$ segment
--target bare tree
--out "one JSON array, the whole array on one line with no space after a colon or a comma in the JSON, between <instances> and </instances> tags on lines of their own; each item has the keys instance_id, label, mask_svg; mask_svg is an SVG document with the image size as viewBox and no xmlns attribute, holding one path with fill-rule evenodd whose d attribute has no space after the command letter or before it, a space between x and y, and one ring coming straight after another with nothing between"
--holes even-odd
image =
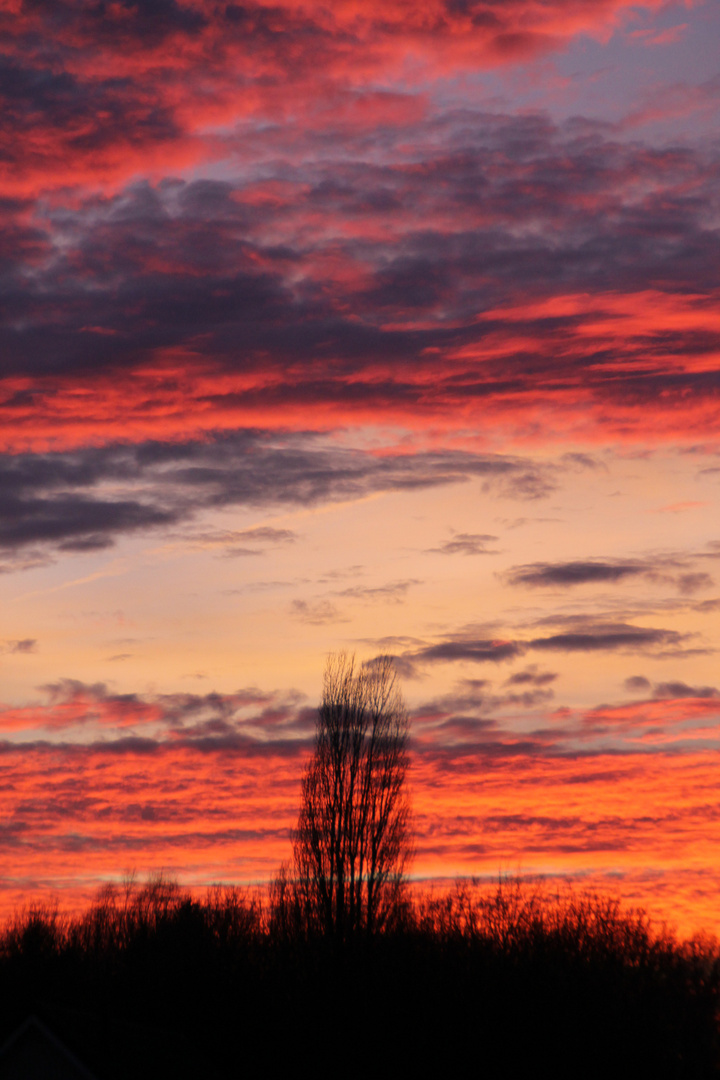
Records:
<instances>
[{"instance_id":1,"label":"bare tree","mask_svg":"<svg viewBox=\"0 0 720 1080\"><path fill-rule=\"evenodd\" d=\"M343 654L330 655L325 672L322 700L318 710L315 751L303 777L301 810L293 839L295 884L310 925L342 941L361 930L371 933L382 928L397 909L402 892L405 868L411 855L408 800L406 790L408 718L390 657L382 657L358 668L353 657Z\"/></svg>"}]
</instances>

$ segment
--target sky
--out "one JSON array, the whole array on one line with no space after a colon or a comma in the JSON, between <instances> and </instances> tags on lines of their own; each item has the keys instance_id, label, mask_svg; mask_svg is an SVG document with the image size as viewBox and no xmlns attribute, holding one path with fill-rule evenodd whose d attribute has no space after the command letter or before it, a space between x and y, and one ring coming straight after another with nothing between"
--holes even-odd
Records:
<instances>
[{"instance_id":1,"label":"sky","mask_svg":"<svg viewBox=\"0 0 720 1080\"><path fill-rule=\"evenodd\" d=\"M33 899L82 906L102 883L163 870L188 885L266 883L289 856L327 654L393 655L411 718L410 788L415 825L414 877L421 881L520 874L610 892L687 932L720 932L720 434L720 4L655 0L271 0L1 0L0 22L0 916Z\"/></svg>"}]
</instances>

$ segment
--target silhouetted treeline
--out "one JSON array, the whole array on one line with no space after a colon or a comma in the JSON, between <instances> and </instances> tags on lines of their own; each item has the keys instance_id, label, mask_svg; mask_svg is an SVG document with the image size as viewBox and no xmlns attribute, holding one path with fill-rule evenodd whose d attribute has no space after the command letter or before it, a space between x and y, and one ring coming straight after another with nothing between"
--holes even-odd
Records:
<instances>
[{"instance_id":1,"label":"silhouetted treeline","mask_svg":"<svg viewBox=\"0 0 720 1080\"><path fill-rule=\"evenodd\" d=\"M491 895L466 887L409 899L382 933L360 935L340 947L321 934L309 934L286 883L277 885L267 900L235 888L216 887L200 900L173 882L157 878L149 884L105 889L85 914L70 919L50 907L28 908L5 927L0 940L0 1042L30 1013L38 1016L101 1078L247 1075L248 1070L280 1068L329 1076L381 1075L410 1069L520 1078L548 1067L555 1076L709 1077L719 1075L718 1018L720 963L714 942L681 941L610 899L572 895L553 899L517 882L501 883Z\"/></svg>"}]
</instances>

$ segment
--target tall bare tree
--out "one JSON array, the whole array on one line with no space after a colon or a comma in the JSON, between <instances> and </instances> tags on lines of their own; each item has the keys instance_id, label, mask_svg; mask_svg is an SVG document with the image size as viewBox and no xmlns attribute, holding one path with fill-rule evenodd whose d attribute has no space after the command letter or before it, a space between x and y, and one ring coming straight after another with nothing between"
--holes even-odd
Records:
<instances>
[{"instance_id":1,"label":"tall bare tree","mask_svg":"<svg viewBox=\"0 0 720 1080\"><path fill-rule=\"evenodd\" d=\"M294 877L309 924L343 941L360 931L380 930L397 908L411 851L408 799L405 784L408 761L408 717L390 657L383 657L359 667L353 658L343 653L329 657L325 672L322 700L318 710L315 751L302 780L302 804L294 837Z\"/></svg>"}]
</instances>

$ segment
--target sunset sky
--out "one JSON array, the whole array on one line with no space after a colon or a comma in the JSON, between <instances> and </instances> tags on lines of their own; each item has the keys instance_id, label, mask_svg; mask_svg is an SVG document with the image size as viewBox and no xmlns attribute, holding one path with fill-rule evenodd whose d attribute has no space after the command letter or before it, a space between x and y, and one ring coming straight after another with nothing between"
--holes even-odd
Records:
<instances>
[{"instance_id":1,"label":"sunset sky","mask_svg":"<svg viewBox=\"0 0 720 1080\"><path fill-rule=\"evenodd\" d=\"M0 0L0 272L0 916L32 898L83 904L102 882L164 869L189 885L266 882L288 856L327 653L393 654L410 712L417 879L535 873L613 892L686 930L720 931L720 8L718 3L605 0L103 0Z\"/></svg>"}]
</instances>

